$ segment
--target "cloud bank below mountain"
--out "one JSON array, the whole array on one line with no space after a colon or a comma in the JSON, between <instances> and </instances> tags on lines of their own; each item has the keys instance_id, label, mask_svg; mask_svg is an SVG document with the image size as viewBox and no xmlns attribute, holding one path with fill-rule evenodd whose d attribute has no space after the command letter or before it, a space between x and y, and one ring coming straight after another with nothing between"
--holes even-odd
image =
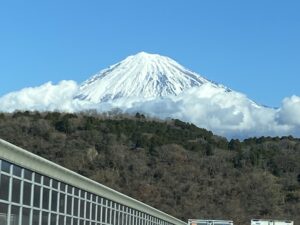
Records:
<instances>
[{"instance_id":1,"label":"cloud bank below mountain","mask_svg":"<svg viewBox=\"0 0 300 225\"><path fill-rule=\"evenodd\" d=\"M157 99L148 100L136 98L128 99L121 99L104 103L93 103L76 99L74 97L78 91L79 85L74 81L62 81L57 84L53 84L49 82L37 87L29 88L25 88L19 91L13 92L0 97L0 111L5 112L12 112L17 110L44 111L53 111L74 112L95 109L99 112L109 111L118 108L122 111L128 113L140 112L150 116L162 118L175 118L192 123L212 131L216 134L232 138L244 138L254 136L275 136L292 135L300 138L300 96L293 96L283 99L281 106L277 109L270 108L259 106L250 100L243 94L236 92L227 92L221 89L216 88L208 83L200 87L196 87L184 92L177 96L173 96Z\"/></svg>"}]
</instances>

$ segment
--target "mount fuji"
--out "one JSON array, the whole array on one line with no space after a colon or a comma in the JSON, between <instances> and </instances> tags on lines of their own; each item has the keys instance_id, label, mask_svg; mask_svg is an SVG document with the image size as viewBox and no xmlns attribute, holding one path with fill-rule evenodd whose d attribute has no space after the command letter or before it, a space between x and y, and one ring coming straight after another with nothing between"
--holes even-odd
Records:
<instances>
[{"instance_id":1,"label":"mount fuji","mask_svg":"<svg viewBox=\"0 0 300 225\"><path fill-rule=\"evenodd\" d=\"M253 136L266 136L289 135L300 136L300 97L296 96L285 98L279 108L271 108L255 103L244 94L230 89L223 85L209 80L198 74L189 70L170 58L156 54L141 52L125 59L99 72L81 84L74 81L62 81L55 85L49 82L37 87L25 88L19 91L8 93L0 98L0 112L12 112L17 110L77 112L92 110L99 112L120 111L124 113L134 113L139 112L159 119L174 118L189 122L212 131L217 134L231 138L243 138Z\"/></svg>"},{"instance_id":2,"label":"mount fuji","mask_svg":"<svg viewBox=\"0 0 300 225\"><path fill-rule=\"evenodd\" d=\"M197 74L185 68L170 58L156 54L150 54L145 52L141 52L135 55L130 56L118 63L113 65L108 68L101 71L93 76L82 84L79 89L79 93L74 97L77 99L98 103L112 101L123 98L138 98L146 100L170 96L177 96L181 93L194 87L199 87L205 84L209 84L213 87L222 89L227 91L231 91L222 85L212 82Z\"/></svg>"}]
</instances>

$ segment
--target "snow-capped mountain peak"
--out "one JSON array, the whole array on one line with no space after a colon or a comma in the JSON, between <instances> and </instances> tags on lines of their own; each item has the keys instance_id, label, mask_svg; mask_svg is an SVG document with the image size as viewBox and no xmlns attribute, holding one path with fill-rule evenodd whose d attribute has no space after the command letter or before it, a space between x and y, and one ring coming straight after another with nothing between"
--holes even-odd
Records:
<instances>
[{"instance_id":1,"label":"snow-capped mountain peak","mask_svg":"<svg viewBox=\"0 0 300 225\"><path fill-rule=\"evenodd\" d=\"M121 98L128 98L137 97L147 99L153 99L173 95L171 96L177 95L184 91L193 87L197 87L209 82L208 80L197 74L185 68L172 59L167 57L156 54L151 54L144 52L140 52L140 53L130 56L118 63L113 65L108 68L101 71L93 76L82 84L78 93L75 98L83 100L87 100L95 103L115 100ZM212 83L214 86L219 86L213 83Z\"/></svg>"},{"instance_id":2,"label":"snow-capped mountain peak","mask_svg":"<svg viewBox=\"0 0 300 225\"><path fill-rule=\"evenodd\" d=\"M129 114L138 112L157 118L176 118L213 131L217 134L231 138L257 136L300 135L300 121L298 117L300 106L300 96L294 96L284 99L281 107L277 109L262 106L249 99L245 94L232 90L220 84L212 82L185 68L170 58L155 54L140 52L121 61L101 71L80 85L73 81L62 81L57 84L47 83L37 87L25 88L19 91L9 93L0 97L0 112L12 112L16 110L79 112L89 110L100 112L112 112L116 109Z\"/></svg>"}]
</instances>

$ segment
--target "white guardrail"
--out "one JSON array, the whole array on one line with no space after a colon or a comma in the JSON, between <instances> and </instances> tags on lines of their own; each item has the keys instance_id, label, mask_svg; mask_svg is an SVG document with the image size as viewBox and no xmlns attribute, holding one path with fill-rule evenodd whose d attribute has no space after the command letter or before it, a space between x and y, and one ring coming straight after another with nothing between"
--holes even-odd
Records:
<instances>
[{"instance_id":1,"label":"white guardrail","mask_svg":"<svg viewBox=\"0 0 300 225\"><path fill-rule=\"evenodd\" d=\"M139 201L114 190L92 180L78 174L61 166L14 145L1 139L0 140L0 158L8 161L15 164L50 177L59 181L61 181L73 186L106 198L116 202L148 214L155 217L159 218L175 225L186 225L187 223L180 220L159 210Z\"/></svg>"}]
</instances>

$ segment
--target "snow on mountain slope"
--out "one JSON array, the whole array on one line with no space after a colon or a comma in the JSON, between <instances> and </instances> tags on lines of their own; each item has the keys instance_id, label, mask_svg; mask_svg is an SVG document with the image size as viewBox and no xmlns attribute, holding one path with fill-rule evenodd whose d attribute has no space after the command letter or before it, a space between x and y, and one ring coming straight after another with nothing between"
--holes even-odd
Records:
<instances>
[{"instance_id":1,"label":"snow on mountain slope","mask_svg":"<svg viewBox=\"0 0 300 225\"><path fill-rule=\"evenodd\" d=\"M170 58L154 54L150 54L143 52L138 53L138 54L128 57L122 61L101 71L83 83L80 87L79 93L75 97L76 99L85 100L95 103L106 102L123 98L134 98L153 99L168 96L176 96L182 92L193 87L198 87L206 83L210 83L216 87L224 88L223 86L211 82L197 74L188 70Z\"/></svg>"}]
</instances>

